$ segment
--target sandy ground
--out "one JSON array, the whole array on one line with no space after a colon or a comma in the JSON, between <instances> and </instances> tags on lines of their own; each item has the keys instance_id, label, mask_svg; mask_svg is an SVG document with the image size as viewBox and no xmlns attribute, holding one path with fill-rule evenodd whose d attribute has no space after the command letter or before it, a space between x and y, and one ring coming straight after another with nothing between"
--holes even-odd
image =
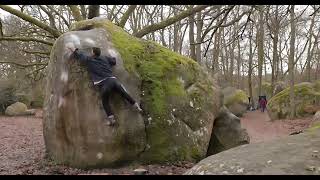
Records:
<instances>
[{"instance_id":1,"label":"sandy ground","mask_svg":"<svg viewBox=\"0 0 320 180\"><path fill-rule=\"evenodd\" d=\"M258 111L247 112L241 119L241 123L242 127L246 128L250 137L250 143L264 142L272 140L277 138L286 136L290 134L308 128L311 123L312 122L310 117L308 118L297 119L291 120L288 119L271 121L266 111L263 113L258 110Z\"/></svg>"},{"instance_id":2,"label":"sandy ground","mask_svg":"<svg viewBox=\"0 0 320 180\"><path fill-rule=\"evenodd\" d=\"M115 169L96 169L87 171L63 166L58 166L49 161L44 158L45 151L42 130L42 117L41 110L38 110L36 116L26 116L14 117L0 116L0 125L1 129L0 134L1 143L0 150L0 174L99 174L103 175L130 174L134 174L133 169L142 168L148 170L148 174L158 174L162 175L167 174L182 174L195 164L186 162L181 162L173 164L137 166L133 165ZM310 119L284 120L271 122L266 112L262 113L258 111L254 111L245 114L241 119L242 126L247 129L252 143L267 141L280 137L287 136L291 133L308 127L310 123Z\"/></svg>"}]
</instances>

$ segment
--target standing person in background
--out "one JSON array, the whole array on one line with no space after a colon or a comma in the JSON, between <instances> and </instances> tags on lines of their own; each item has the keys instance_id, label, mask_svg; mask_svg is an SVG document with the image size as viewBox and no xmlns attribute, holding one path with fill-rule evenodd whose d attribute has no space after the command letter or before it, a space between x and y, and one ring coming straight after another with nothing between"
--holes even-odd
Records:
<instances>
[{"instance_id":1,"label":"standing person in background","mask_svg":"<svg viewBox=\"0 0 320 180\"><path fill-rule=\"evenodd\" d=\"M263 97L261 97L259 102L261 110L261 112L265 112L264 111L266 107L267 103L266 99Z\"/></svg>"}]
</instances>

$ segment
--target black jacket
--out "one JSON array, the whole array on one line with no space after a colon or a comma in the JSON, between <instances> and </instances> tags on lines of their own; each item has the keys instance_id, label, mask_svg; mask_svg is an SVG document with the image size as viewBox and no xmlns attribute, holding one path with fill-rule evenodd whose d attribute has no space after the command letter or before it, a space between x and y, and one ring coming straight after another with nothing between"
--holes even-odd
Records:
<instances>
[{"instance_id":1,"label":"black jacket","mask_svg":"<svg viewBox=\"0 0 320 180\"><path fill-rule=\"evenodd\" d=\"M96 57L88 56L83 53L82 53L78 51L80 50L76 49L73 54L73 57L81 62L81 63L86 65L89 73L91 77L91 79L95 82L102 80L108 77L113 77L112 72L112 66L116 65L116 59L113 57L102 56Z\"/></svg>"}]
</instances>

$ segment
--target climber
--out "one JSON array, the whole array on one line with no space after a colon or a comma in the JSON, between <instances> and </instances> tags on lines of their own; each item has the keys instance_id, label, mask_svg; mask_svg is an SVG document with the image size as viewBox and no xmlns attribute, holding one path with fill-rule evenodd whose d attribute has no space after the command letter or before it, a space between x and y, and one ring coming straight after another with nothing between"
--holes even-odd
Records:
<instances>
[{"instance_id":1,"label":"climber","mask_svg":"<svg viewBox=\"0 0 320 180\"><path fill-rule=\"evenodd\" d=\"M116 65L116 58L108 56L101 56L101 49L97 47L93 47L91 52L91 56L88 56L81 52L79 52L78 48L68 47L68 49L72 52L71 57L76 59L82 63L86 65L87 68L92 80L94 85L98 86L100 90L102 98L102 103L105 111L107 115L107 118L105 118L107 125L112 126L116 123L115 118L110 106L109 101L111 92L114 91L118 93L131 104L134 108L140 112L143 112L139 105L128 93L124 87L117 78L113 76L112 71L112 66Z\"/></svg>"}]
</instances>

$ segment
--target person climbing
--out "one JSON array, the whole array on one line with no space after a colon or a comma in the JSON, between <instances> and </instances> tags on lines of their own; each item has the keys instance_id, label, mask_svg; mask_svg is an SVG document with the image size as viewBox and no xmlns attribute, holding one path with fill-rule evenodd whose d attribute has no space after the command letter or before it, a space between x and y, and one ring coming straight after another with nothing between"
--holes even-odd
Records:
<instances>
[{"instance_id":1,"label":"person climbing","mask_svg":"<svg viewBox=\"0 0 320 180\"><path fill-rule=\"evenodd\" d=\"M72 53L70 57L72 57L77 60L86 65L88 71L92 80L94 85L98 86L101 94L103 107L107 115L105 119L107 125L112 126L116 123L115 118L110 106L109 101L110 97L110 93L114 91L118 93L131 104L134 108L140 112L143 112L139 105L128 93L124 87L119 81L112 73L112 67L116 65L116 58L108 56L101 56L101 49L97 47L93 47L91 52L91 56L88 56L78 50L78 48L68 47L68 48Z\"/></svg>"},{"instance_id":2,"label":"person climbing","mask_svg":"<svg viewBox=\"0 0 320 180\"><path fill-rule=\"evenodd\" d=\"M261 97L260 101L259 102L261 110L261 112L264 112L265 108L266 108L267 102L265 98Z\"/></svg>"}]
</instances>

